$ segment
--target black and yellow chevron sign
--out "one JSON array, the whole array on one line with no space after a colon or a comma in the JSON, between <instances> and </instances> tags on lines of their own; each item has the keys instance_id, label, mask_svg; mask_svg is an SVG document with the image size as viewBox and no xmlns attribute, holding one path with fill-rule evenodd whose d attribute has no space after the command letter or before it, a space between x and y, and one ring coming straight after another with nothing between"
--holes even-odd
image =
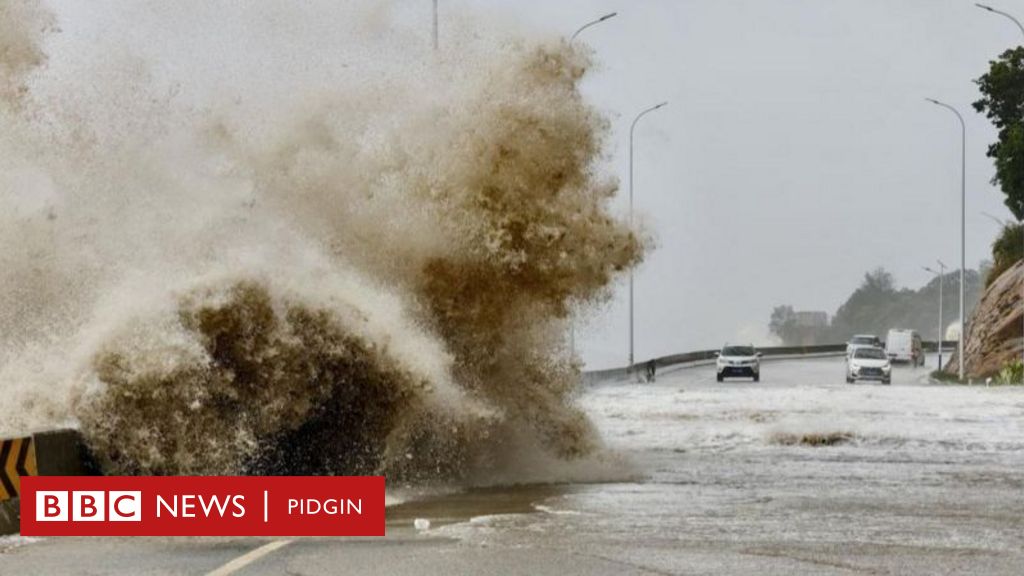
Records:
<instances>
[{"instance_id":1,"label":"black and yellow chevron sign","mask_svg":"<svg viewBox=\"0 0 1024 576\"><path fill-rule=\"evenodd\" d=\"M36 456L34 444L31 437L7 440L0 440L0 501L10 499L18 496L20 488L20 476L37 476Z\"/></svg>"}]
</instances>

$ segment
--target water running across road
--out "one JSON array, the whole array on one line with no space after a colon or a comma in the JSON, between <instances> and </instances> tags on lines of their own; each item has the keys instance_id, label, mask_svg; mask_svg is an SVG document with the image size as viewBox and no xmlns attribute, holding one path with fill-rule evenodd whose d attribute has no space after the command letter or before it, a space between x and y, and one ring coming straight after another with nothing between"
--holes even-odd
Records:
<instances>
[{"instance_id":1,"label":"water running across road","mask_svg":"<svg viewBox=\"0 0 1024 576\"><path fill-rule=\"evenodd\" d=\"M477 574L725 574L847 575L852 574L1019 574L1024 558L1024 389L930 385L926 370L897 366L892 386L844 383L841 357L765 362L761 383L738 380L717 384L710 366L664 372L655 385L615 382L589 388L578 399L609 447L631 465L634 478L624 482L488 488L390 507L388 537L382 540L301 539L245 568L244 574L306 573ZM0 563L0 574L72 566L95 573L117 573L116 566L147 565L163 558L166 571L203 566L210 570L266 542L257 540L197 539L182 543L158 539L53 539L7 551ZM412 524L417 517L431 520L431 529L416 532Z\"/></svg>"}]
</instances>

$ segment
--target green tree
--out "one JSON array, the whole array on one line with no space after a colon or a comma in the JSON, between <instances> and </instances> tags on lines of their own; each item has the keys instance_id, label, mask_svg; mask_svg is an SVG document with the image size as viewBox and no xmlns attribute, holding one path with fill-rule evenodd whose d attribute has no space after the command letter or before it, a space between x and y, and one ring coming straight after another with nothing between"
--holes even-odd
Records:
<instances>
[{"instance_id":1,"label":"green tree","mask_svg":"<svg viewBox=\"0 0 1024 576\"><path fill-rule=\"evenodd\" d=\"M974 108L988 117L998 129L998 140L989 146L987 155L994 160L996 172L992 182L1000 187L1006 196L1005 203L1018 220L1024 220L1024 46L1004 52L997 60L991 62L989 71L976 81L984 97L973 104Z\"/></svg>"},{"instance_id":2,"label":"green tree","mask_svg":"<svg viewBox=\"0 0 1024 576\"><path fill-rule=\"evenodd\" d=\"M898 288L891 273L882 268L877 268L865 274L860 285L838 309L828 328L816 336L815 341L822 343L842 343L855 334L873 334L883 338L891 328L915 329L926 339L932 340L941 337L946 327L957 319L958 313L959 270L950 270L940 278L934 278L919 289ZM788 344L799 344L804 335L796 324L795 313L792 306L776 306L773 311L769 325L771 332ZM965 276L965 294L966 312L968 316L979 301L983 288L984 274L968 269ZM942 321L939 330L938 300L941 283L945 298ZM986 269L991 265L982 262L982 268ZM1018 234L1015 246L1022 240Z\"/></svg>"},{"instance_id":3,"label":"green tree","mask_svg":"<svg viewBox=\"0 0 1024 576\"><path fill-rule=\"evenodd\" d=\"M864 279L861 284L835 314L832 325L832 336L835 341L844 341L856 333L868 333L883 336L890 326L893 309L900 309L904 295L897 291L892 274L882 268L878 268L865 274Z\"/></svg>"},{"instance_id":4,"label":"green tree","mask_svg":"<svg viewBox=\"0 0 1024 576\"><path fill-rule=\"evenodd\" d=\"M770 318L769 327L771 333L781 339L784 344L790 344L795 330L795 313L792 306L782 305L774 308Z\"/></svg>"},{"instance_id":5,"label":"green tree","mask_svg":"<svg viewBox=\"0 0 1024 576\"><path fill-rule=\"evenodd\" d=\"M959 289L959 271L950 271L941 278L934 278L925 286L917 290L896 287L893 276L881 267L866 274L861 284L838 310L833 318L829 341L841 342L856 334L874 334L884 338L890 328L914 329L927 339L938 338L938 295L940 281L946 296L943 321L944 327L955 320L957 315L957 293ZM965 277L965 298L968 316L979 300L983 287L982 277L976 270L967 270Z\"/></svg>"}]
</instances>

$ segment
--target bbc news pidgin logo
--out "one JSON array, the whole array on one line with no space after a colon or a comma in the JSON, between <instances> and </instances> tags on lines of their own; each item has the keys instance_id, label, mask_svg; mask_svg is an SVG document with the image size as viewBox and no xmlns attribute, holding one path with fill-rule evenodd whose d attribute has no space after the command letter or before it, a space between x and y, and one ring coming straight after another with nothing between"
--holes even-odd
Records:
<instances>
[{"instance_id":1,"label":"bbc news pidgin logo","mask_svg":"<svg viewBox=\"0 0 1024 576\"><path fill-rule=\"evenodd\" d=\"M385 531L385 482L383 477L68 477L41 476L23 478L21 500L21 534L28 536L383 536Z\"/></svg>"}]
</instances>

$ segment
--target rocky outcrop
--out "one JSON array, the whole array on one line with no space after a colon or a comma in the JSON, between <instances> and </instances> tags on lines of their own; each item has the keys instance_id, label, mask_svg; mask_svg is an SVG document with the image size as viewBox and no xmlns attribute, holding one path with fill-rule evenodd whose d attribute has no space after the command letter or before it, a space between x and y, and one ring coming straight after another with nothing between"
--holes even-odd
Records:
<instances>
[{"instance_id":1,"label":"rocky outcrop","mask_svg":"<svg viewBox=\"0 0 1024 576\"><path fill-rule=\"evenodd\" d=\"M968 337L965 343L966 372L969 377L980 378L994 375L1008 362L1022 355L1022 314L1024 307L1021 302L1024 279L1024 265L1019 261L995 280L987 289L969 321ZM944 369L954 375L958 370L958 361L955 353Z\"/></svg>"}]
</instances>

